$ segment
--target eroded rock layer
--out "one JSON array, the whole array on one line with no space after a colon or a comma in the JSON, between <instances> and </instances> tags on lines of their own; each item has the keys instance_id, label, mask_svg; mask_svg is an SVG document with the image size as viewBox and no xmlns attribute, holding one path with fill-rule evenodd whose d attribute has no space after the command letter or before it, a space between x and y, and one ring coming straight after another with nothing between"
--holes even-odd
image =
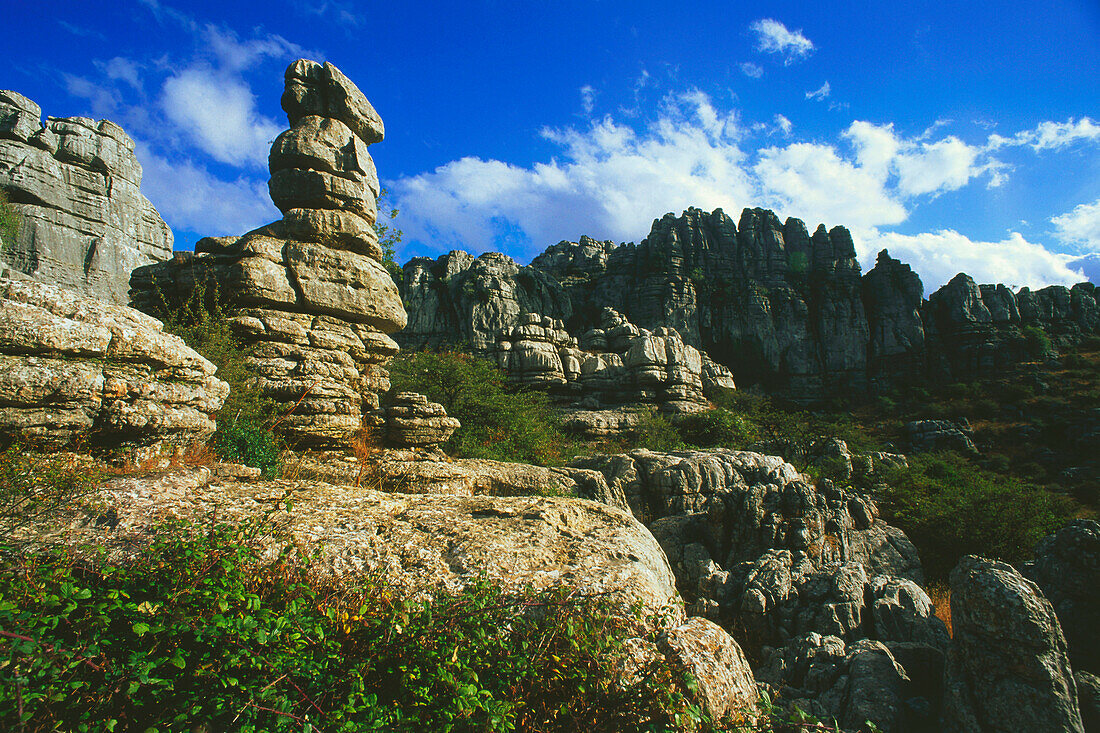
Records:
<instances>
[{"instance_id":1,"label":"eroded rock layer","mask_svg":"<svg viewBox=\"0 0 1100 733\"><path fill-rule=\"evenodd\" d=\"M362 425L364 412L379 408L379 395L390 388L384 364L397 352L397 344L387 335L404 327L407 319L396 285L380 262L381 253L373 227L379 190L377 173L366 146L383 138L382 121L361 92L335 66L300 59L288 67L282 103L292 126L275 140L270 155L270 194L284 215L282 219L240 237L200 239L193 255L178 252L173 261L136 270L131 280L133 303L154 313L164 300L174 305L196 295L221 301L237 331L248 342L249 362L263 394L286 406L276 429L297 446L347 446Z\"/></svg>"},{"instance_id":2,"label":"eroded rock layer","mask_svg":"<svg viewBox=\"0 0 1100 733\"><path fill-rule=\"evenodd\" d=\"M214 376L215 367L176 336L162 333L162 323L136 310L33 281L0 281L0 437L5 441L54 448L74 446L115 448L123 444L151 445L167 441L181 445L205 441L216 430L213 415L221 408L230 388Z\"/></svg>"},{"instance_id":3,"label":"eroded rock layer","mask_svg":"<svg viewBox=\"0 0 1100 733\"><path fill-rule=\"evenodd\" d=\"M11 278L23 275L122 305L128 304L129 275L134 268L167 259L172 255L173 234L150 202L139 191L143 171L134 154L134 141L118 126L107 120L95 121L85 117L49 118L43 126L40 106L14 91L0 91L0 187L4 188L22 222L14 242L5 242L2 257Z\"/></svg>"}]
</instances>

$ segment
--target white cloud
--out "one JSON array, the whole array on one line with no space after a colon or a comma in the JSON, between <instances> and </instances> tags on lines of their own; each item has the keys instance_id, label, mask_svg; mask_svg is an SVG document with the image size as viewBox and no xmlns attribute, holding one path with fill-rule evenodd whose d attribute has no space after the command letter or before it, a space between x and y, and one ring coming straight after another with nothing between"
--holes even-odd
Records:
<instances>
[{"instance_id":1,"label":"white cloud","mask_svg":"<svg viewBox=\"0 0 1100 733\"><path fill-rule=\"evenodd\" d=\"M147 145L139 143L136 152L143 165L142 191L153 203L167 223L173 228L215 236L240 234L279 218L280 214L271 203L265 182L243 177L230 182L219 179L202 166L190 160L173 162L154 153Z\"/></svg>"},{"instance_id":2,"label":"white cloud","mask_svg":"<svg viewBox=\"0 0 1100 733\"><path fill-rule=\"evenodd\" d=\"M202 34L209 51L216 59L220 68L226 71L239 72L254 66L265 58L282 58L291 59L303 57L319 58L319 54L314 51L309 51L277 34L272 34L244 41L230 30L207 25Z\"/></svg>"},{"instance_id":3,"label":"white cloud","mask_svg":"<svg viewBox=\"0 0 1100 733\"><path fill-rule=\"evenodd\" d=\"M1077 205L1073 210L1064 214L1054 217L1050 221L1056 226L1056 236L1062 242L1079 247L1082 251L1087 250L1100 251L1100 199L1092 203Z\"/></svg>"},{"instance_id":4,"label":"white cloud","mask_svg":"<svg viewBox=\"0 0 1100 733\"><path fill-rule=\"evenodd\" d=\"M140 65L133 61L122 57L115 57L106 62L95 61L95 66L100 70L110 79L124 82L136 91L141 92L143 87L140 72Z\"/></svg>"},{"instance_id":5,"label":"white cloud","mask_svg":"<svg viewBox=\"0 0 1100 733\"><path fill-rule=\"evenodd\" d=\"M225 73L204 65L198 65L179 72L164 82L160 106L167 118L189 137L194 144L217 161L233 165L260 167L265 165L270 144L283 128L281 124L256 112L255 99L248 84L238 76Z\"/></svg>"},{"instance_id":6,"label":"white cloud","mask_svg":"<svg viewBox=\"0 0 1100 733\"><path fill-rule=\"evenodd\" d=\"M776 20L768 18L755 21L749 28L757 34L756 49L762 52L780 54L784 56L784 64L789 65L795 61L808 55L815 49L814 44L802 34L801 29L791 31L782 23Z\"/></svg>"},{"instance_id":7,"label":"white cloud","mask_svg":"<svg viewBox=\"0 0 1100 733\"><path fill-rule=\"evenodd\" d=\"M740 64L740 68L743 74L751 78L757 79L762 77L764 73L764 69L760 65L750 62L744 62Z\"/></svg>"},{"instance_id":8,"label":"white cloud","mask_svg":"<svg viewBox=\"0 0 1100 733\"><path fill-rule=\"evenodd\" d=\"M586 84L580 88L579 92L580 92L582 107L586 115L590 115L594 108L595 103L596 91L592 86Z\"/></svg>"},{"instance_id":9,"label":"white cloud","mask_svg":"<svg viewBox=\"0 0 1100 733\"><path fill-rule=\"evenodd\" d=\"M402 226L408 238L429 242L442 251L456 246L482 252L494 246L493 238L516 230L529 240L524 252L513 251L516 256L532 255L559 239L584 233L617 240L638 239L647 232L655 212L678 211L690 205L739 211L739 206L753 198L752 185L736 141L742 133L734 115L719 115L705 95L696 92L667 100L661 118L642 135L606 116L583 129L544 129L543 137L561 147L562 158L524 168L493 160L463 158L423 174L386 183L402 211Z\"/></svg>"},{"instance_id":10,"label":"white cloud","mask_svg":"<svg viewBox=\"0 0 1100 733\"><path fill-rule=\"evenodd\" d=\"M831 90L830 85L828 81L825 81L823 85L817 90L806 92L804 97L808 100L814 99L812 100L822 101L830 96Z\"/></svg>"},{"instance_id":11,"label":"white cloud","mask_svg":"<svg viewBox=\"0 0 1100 733\"><path fill-rule=\"evenodd\" d=\"M996 134L990 135L986 149L993 150L1008 146L1029 146L1037 151L1059 149L1077 142L1100 142L1100 126L1087 116L1078 120L1071 118L1065 122L1044 121L1038 124L1034 129L1022 131L1009 138Z\"/></svg>"},{"instance_id":12,"label":"white cloud","mask_svg":"<svg viewBox=\"0 0 1100 733\"><path fill-rule=\"evenodd\" d=\"M889 249L890 255L911 265L920 276L928 295L962 271L979 283L1002 283L1015 287L1028 286L1034 288L1055 284L1070 285L1085 279L1081 270L1071 267L1069 257L1051 252L1038 244L1029 242L1019 233L1011 232L1007 238L999 242L974 241L954 230L944 230L911 236L889 232L873 229L852 231L864 268L873 266L875 256L880 249Z\"/></svg>"},{"instance_id":13,"label":"white cloud","mask_svg":"<svg viewBox=\"0 0 1100 733\"><path fill-rule=\"evenodd\" d=\"M898 187L903 194L910 196L954 190L962 187L983 170L975 164L981 149L966 144L953 135L938 142L907 146L907 151L897 156L895 163L899 178Z\"/></svg>"},{"instance_id":14,"label":"white cloud","mask_svg":"<svg viewBox=\"0 0 1100 733\"><path fill-rule=\"evenodd\" d=\"M784 136L789 136L792 130L793 126L792 122L786 117L780 114L776 114L774 120L776 129Z\"/></svg>"}]
</instances>

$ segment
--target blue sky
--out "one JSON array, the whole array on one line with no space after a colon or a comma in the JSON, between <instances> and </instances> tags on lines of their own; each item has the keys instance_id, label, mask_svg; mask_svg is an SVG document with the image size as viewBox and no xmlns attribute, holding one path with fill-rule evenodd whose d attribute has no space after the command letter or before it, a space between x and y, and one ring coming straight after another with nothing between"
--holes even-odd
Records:
<instances>
[{"instance_id":1,"label":"blue sky","mask_svg":"<svg viewBox=\"0 0 1100 733\"><path fill-rule=\"evenodd\" d=\"M475 252L502 250L523 262L560 239L641 240L654 218L692 206L725 208L735 219L746 205L774 208L780 216L852 228L865 268L883 246L916 268L929 291L962 270L982 281L1036 286L1100 276L1100 4L1093 0L1014 2L680 3L468 0L462 3L367 3L309 0L224 3L122 0L112 3L57 2L46 12L32 4L4 0L9 60L0 72L0 87L23 92L52 116L85 115L117 121L135 138L145 173L143 188L176 233L178 249L189 249L200 236L241 233L279 217L266 193L268 146L287 122L279 107L283 68L297 56L332 61L360 86L386 121L387 140L370 148L407 236L398 260L460 248Z\"/></svg>"}]
</instances>

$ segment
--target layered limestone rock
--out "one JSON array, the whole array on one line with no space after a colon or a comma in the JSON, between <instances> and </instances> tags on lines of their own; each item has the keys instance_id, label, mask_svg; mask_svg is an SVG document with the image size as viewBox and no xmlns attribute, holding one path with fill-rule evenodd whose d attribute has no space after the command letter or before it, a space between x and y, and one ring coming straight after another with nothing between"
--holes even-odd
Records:
<instances>
[{"instance_id":1,"label":"layered limestone rock","mask_svg":"<svg viewBox=\"0 0 1100 733\"><path fill-rule=\"evenodd\" d=\"M367 420L380 431L386 445L402 448L407 447L424 448L437 446L447 441L450 437L461 425L460 421L448 415L442 405L431 402L423 395L411 392L397 392L390 405L381 409Z\"/></svg>"},{"instance_id":2,"label":"layered limestone rock","mask_svg":"<svg viewBox=\"0 0 1100 733\"><path fill-rule=\"evenodd\" d=\"M1075 683L1067 654L1066 643L1052 606L1035 585L1007 564L967 555L951 573L951 605L953 633L946 674L945 730L962 732L1031 730L1083 732Z\"/></svg>"},{"instance_id":3,"label":"layered limestone rock","mask_svg":"<svg viewBox=\"0 0 1100 733\"><path fill-rule=\"evenodd\" d=\"M154 312L163 297L176 304L195 294L220 298L238 332L248 342L249 360L263 395L283 404L286 413L276 428L295 446L346 446L362 425L364 412L379 408L379 395L390 388L384 365L399 347L388 335L403 328L407 318L396 286L381 262L382 255L373 227L379 190L377 173L366 146L382 139L384 132L380 118L360 91L335 66L298 59L287 68L282 103L292 127L277 138L270 154L271 198L284 214L282 220L239 237L207 238L197 243L194 255L180 253L170 262L138 269L131 278L133 304Z\"/></svg>"},{"instance_id":4,"label":"layered limestone rock","mask_svg":"<svg viewBox=\"0 0 1100 733\"><path fill-rule=\"evenodd\" d=\"M206 441L216 429L213 415L221 408L230 388L214 376L215 367L176 336L162 333L162 323L140 312L54 286L34 282L0 279L0 434L4 441L48 447L117 447L125 443L146 446L169 442L179 445Z\"/></svg>"},{"instance_id":5,"label":"layered limestone rock","mask_svg":"<svg viewBox=\"0 0 1100 733\"><path fill-rule=\"evenodd\" d=\"M923 375L924 369L925 345L925 331L920 310L923 303L923 285L919 277L909 266L890 256L886 249L879 253L875 266L863 278L861 284L869 334L868 351L868 371L874 377L887 382L899 375L911 377Z\"/></svg>"},{"instance_id":6,"label":"layered limestone rock","mask_svg":"<svg viewBox=\"0 0 1100 733\"><path fill-rule=\"evenodd\" d=\"M660 328L652 332L636 327L612 309L604 309L600 326L582 334L579 340L569 335L560 321L535 314L521 314L517 327L501 332L496 348L498 364L514 384L546 388L556 395L581 401L576 406L598 411L600 407L636 403L654 405L663 412L678 413L697 411L706 407L704 385L715 391L733 383L728 371L711 362L704 373L704 359L698 350L686 344L673 328Z\"/></svg>"},{"instance_id":7,"label":"layered limestone rock","mask_svg":"<svg viewBox=\"0 0 1100 733\"><path fill-rule=\"evenodd\" d=\"M134 268L168 259L172 253L173 235L152 204L139 191L143 171L134 154L134 141L118 126L107 120L95 121L85 117L49 118L43 126L39 105L14 91L0 91L0 185L7 193L21 222L16 241L6 244L2 257L10 277L26 276L120 305L128 304L129 275Z\"/></svg>"},{"instance_id":8,"label":"layered limestone rock","mask_svg":"<svg viewBox=\"0 0 1100 733\"><path fill-rule=\"evenodd\" d=\"M454 251L435 260L423 257L415 258L404 266L401 293L409 313L408 325L395 337L404 349L457 345L488 354L495 348L500 334L518 326L520 318L524 313L536 313L552 319L568 319L572 312L569 299L559 284L542 272L530 266L522 267L503 254L487 253L475 258L463 251Z\"/></svg>"}]
</instances>

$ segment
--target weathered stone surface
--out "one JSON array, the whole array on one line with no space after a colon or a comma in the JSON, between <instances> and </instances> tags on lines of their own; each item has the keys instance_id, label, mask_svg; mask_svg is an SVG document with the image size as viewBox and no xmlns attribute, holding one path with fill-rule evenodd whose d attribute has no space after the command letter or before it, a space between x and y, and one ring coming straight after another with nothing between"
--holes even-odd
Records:
<instances>
[{"instance_id":1,"label":"weathered stone surface","mask_svg":"<svg viewBox=\"0 0 1100 733\"><path fill-rule=\"evenodd\" d=\"M685 624L667 630L658 638L657 647L666 658L690 672L699 685L697 695L705 710L717 721L728 717L739 722L752 722L759 697L752 671L744 654L737 642L720 626L704 618L692 617Z\"/></svg>"},{"instance_id":2,"label":"weathered stone surface","mask_svg":"<svg viewBox=\"0 0 1100 733\"><path fill-rule=\"evenodd\" d=\"M946 674L945 729L953 731L1083 731L1076 690L1064 639L1054 610L1036 586L1009 565L967 555L951 573L951 603L953 634Z\"/></svg>"},{"instance_id":3,"label":"weathered stone surface","mask_svg":"<svg viewBox=\"0 0 1100 733\"><path fill-rule=\"evenodd\" d=\"M924 372L925 344L925 331L920 312L923 301L923 285L919 277L910 267L891 257L887 250L882 250L878 256L875 267L864 276L861 283L870 339L868 345L868 365L870 372L878 378L887 381L898 376L918 376Z\"/></svg>"},{"instance_id":4,"label":"weathered stone surface","mask_svg":"<svg viewBox=\"0 0 1100 733\"><path fill-rule=\"evenodd\" d=\"M169 441L179 444L206 440L216 428L212 415L220 409L228 393L228 386L214 376L215 367L184 344L181 338L161 332L161 323L132 309L83 296L68 290L31 281L0 280L0 432L5 440L37 444L56 448L83 442L90 445L116 446L126 442L146 445Z\"/></svg>"},{"instance_id":5,"label":"weathered stone surface","mask_svg":"<svg viewBox=\"0 0 1100 733\"><path fill-rule=\"evenodd\" d=\"M442 405L430 402L424 395L408 392L399 392L394 396L392 404L376 413L375 421L382 432L384 441L389 445L400 447L424 447L437 446L445 442L461 425L458 419L448 416Z\"/></svg>"},{"instance_id":6,"label":"weathered stone surface","mask_svg":"<svg viewBox=\"0 0 1100 733\"><path fill-rule=\"evenodd\" d=\"M1035 559L1022 567L1021 572L1038 585L1055 610L1067 643L1074 670L1100 674L1100 523L1093 520L1078 519L1041 541L1036 549Z\"/></svg>"},{"instance_id":7,"label":"weathered stone surface","mask_svg":"<svg viewBox=\"0 0 1100 733\"><path fill-rule=\"evenodd\" d=\"M142 170L134 154L134 143L118 126L106 120L94 121L87 118L49 118L43 126L39 106L16 92L0 91L0 180L21 219L18 236L3 256L10 277L24 275L118 304L127 304L128 279L133 268L169 258L172 252L173 235L150 202L139 192Z\"/></svg>"},{"instance_id":8,"label":"weathered stone surface","mask_svg":"<svg viewBox=\"0 0 1100 733\"><path fill-rule=\"evenodd\" d=\"M919 420L911 421L904 426L905 435L911 449L916 452L951 450L966 454L975 455L979 453L973 441L973 431L965 417L955 421L945 420Z\"/></svg>"},{"instance_id":9,"label":"weathered stone surface","mask_svg":"<svg viewBox=\"0 0 1100 733\"><path fill-rule=\"evenodd\" d=\"M414 597L457 591L485 576L507 591L561 587L582 589L585 594L603 594L625 614L637 602L649 613L665 612L669 626L681 624L684 618L668 562L648 531L628 514L596 502L576 498L467 496L388 493L309 481L247 482L212 480L208 469L186 469L159 477L121 479L108 483L96 500L118 520L108 525L79 516L63 531L76 546L91 541L113 553L125 554L148 539L151 524L166 517L202 519L216 510L220 522L241 521L289 496L295 511L274 516L275 525L287 535L270 540L273 555L290 540L318 550L311 562L318 572L348 578L379 573L396 592Z\"/></svg>"},{"instance_id":10,"label":"weathered stone surface","mask_svg":"<svg viewBox=\"0 0 1100 733\"><path fill-rule=\"evenodd\" d=\"M269 159L271 196L284 213L283 219L239 237L207 238L197 242L194 255L181 253L169 262L136 270L131 277L132 299L136 307L154 311L162 302L179 303L197 293L218 298L247 344L249 363L262 394L286 406L277 431L298 447L349 447L363 424L364 414L379 408L379 395L390 388L384 365L399 347L388 335L405 327L407 318L398 289L381 262L382 253L371 225L376 219L377 175L366 145L382 140L382 122L363 96L335 67L299 59L287 71L283 102L292 126L275 141ZM439 435L449 424L444 417L434 428Z\"/></svg>"},{"instance_id":11,"label":"weathered stone surface","mask_svg":"<svg viewBox=\"0 0 1100 733\"><path fill-rule=\"evenodd\" d=\"M285 89L281 101L283 109L287 112L292 127L297 127L303 117L320 116L341 121L366 144L381 142L384 137L384 126L381 118L360 90L335 66L327 62L322 65L302 58L290 64L285 73Z\"/></svg>"}]
</instances>

